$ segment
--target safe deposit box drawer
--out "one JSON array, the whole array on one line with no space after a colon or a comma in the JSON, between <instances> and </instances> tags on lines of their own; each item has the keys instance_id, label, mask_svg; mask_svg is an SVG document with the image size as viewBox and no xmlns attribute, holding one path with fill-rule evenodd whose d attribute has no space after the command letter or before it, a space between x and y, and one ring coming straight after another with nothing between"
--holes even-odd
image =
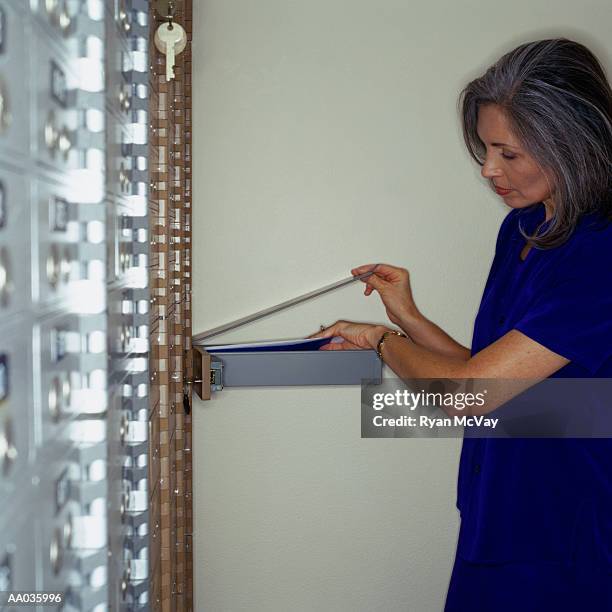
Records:
<instances>
[{"instance_id":1,"label":"safe deposit box drawer","mask_svg":"<svg viewBox=\"0 0 612 612\"><path fill-rule=\"evenodd\" d=\"M336 385L360 385L363 379L380 382L382 371L382 363L374 350L348 350L346 351L300 351L215 353L210 354L212 367L211 374L215 375L215 364L221 364L221 383L223 387Z\"/></svg>"},{"instance_id":2,"label":"safe deposit box drawer","mask_svg":"<svg viewBox=\"0 0 612 612\"><path fill-rule=\"evenodd\" d=\"M377 380L381 378L382 364L375 351L350 350L352 351L304 351L264 353L237 353L211 354L211 360L221 362L223 369L223 386L229 387L250 386L289 386L312 385L361 385L362 379Z\"/></svg>"},{"instance_id":3,"label":"safe deposit box drawer","mask_svg":"<svg viewBox=\"0 0 612 612\"><path fill-rule=\"evenodd\" d=\"M313 386L318 385L361 385L363 380L378 384L382 378L382 363L374 350L301 350L298 346L289 351L277 346L272 350L253 350L241 351L242 345L233 350L215 352L215 346L209 345L209 352L203 342L216 335L256 320L369 276L372 271L355 277L351 277L238 320L193 336L193 389L201 399L210 399L210 391L218 391L225 387Z\"/></svg>"}]
</instances>

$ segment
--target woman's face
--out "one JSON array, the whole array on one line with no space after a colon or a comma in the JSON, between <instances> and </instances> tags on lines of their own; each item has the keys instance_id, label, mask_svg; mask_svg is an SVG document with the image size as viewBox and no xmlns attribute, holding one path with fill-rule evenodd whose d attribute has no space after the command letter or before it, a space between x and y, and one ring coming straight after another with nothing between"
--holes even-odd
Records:
<instances>
[{"instance_id":1,"label":"woman's face","mask_svg":"<svg viewBox=\"0 0 612 612\"><path fill-rule=\"evenodd\" d=\"M486 147L486 156L481 172L482 176L491 182L495 190L503 199L506 204L513 208L522 208L543 201L550 214L554 207L551 195L551 185L533 157L523 148L510 130L504 113L497 104L488 104L480 107L478 115L477 134Z\"/></svg>"}]
</instances>

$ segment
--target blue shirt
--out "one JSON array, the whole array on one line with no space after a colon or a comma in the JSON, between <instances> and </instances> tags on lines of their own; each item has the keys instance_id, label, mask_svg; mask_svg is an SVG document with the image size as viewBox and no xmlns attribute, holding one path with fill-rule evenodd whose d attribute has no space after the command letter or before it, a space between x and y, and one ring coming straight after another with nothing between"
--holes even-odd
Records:
<instances>
[{"instance_id":1,"label":"blue shirt","mask_svg":"<svg viewBox=\"0 0 612 612\"><path fill-rule=\"evenodd\" d=\"M533 561L564 563L578 560L612 569L612 439L534 439L464 438L459 470L457 507L462 515L457 554L467 561L482 563L500 563L514 561ZM514 328L540 344L572 361L552 376L575 378L612 378L612 225L591 214L583 216L569 240L561 246L547 250L531 248L524 262L519 258L525 242L519 231L519 223L529 235L545 220L545 210L542 203L522 209L513 209L505 218L500 228L494 258L475 322L471 352L473 356Z\"/></svg>"}]
</instances>

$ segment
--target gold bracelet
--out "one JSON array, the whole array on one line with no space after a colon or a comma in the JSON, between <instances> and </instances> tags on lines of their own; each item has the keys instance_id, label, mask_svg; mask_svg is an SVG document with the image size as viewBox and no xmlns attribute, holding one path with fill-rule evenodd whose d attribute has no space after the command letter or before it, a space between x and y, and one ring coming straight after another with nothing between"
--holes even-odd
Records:
<instances>
[{"instance_id":1,"label":"gold bracelet","mask_svg":"<svg viewBox=\"0 0 612 612\"><path fill-rule=\"evenodd\" d=\"M380 339L377 344L376 351L379 358L383 360L382 352L382 347L385 340L387 336L391 335L395 335L406 338L407 337L405 334L395 330L386 330L382 335Z\"/></svg>"}]
</instances>

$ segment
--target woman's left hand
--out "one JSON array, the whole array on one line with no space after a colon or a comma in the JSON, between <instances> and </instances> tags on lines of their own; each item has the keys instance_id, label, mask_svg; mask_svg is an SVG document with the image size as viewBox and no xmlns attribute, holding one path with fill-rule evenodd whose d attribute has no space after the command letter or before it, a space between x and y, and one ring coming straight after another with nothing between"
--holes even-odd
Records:
<instances>
[{"instance_id":1,"label":"woman's left hand","mask_svg":"<svg viewBox=\"0 0 612 612\"><path fill-rule=\"evenodd\" d=\"M369 349L375 349L383 333L389 329L386 326L340 320L321 331L311 335L309 338L327 338L336 336L344 339L344 342L332 342L321 347L320 350L346 350Z\"/></svg>"}]
</instances>

